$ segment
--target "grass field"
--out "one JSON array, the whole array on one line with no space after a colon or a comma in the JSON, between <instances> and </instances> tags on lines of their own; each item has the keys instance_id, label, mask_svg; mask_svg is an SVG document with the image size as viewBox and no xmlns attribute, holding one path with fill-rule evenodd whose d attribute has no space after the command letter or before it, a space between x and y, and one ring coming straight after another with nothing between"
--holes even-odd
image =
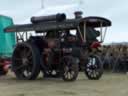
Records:
<instances>
[{"instance_id":1,"label":"grass field","mask_svg":"<svg viewBox=\"0 0 128 96\"><path fill-rule=\"evenodd\" d=\"M0 96L128 96L128 75L124 74L105 73L101 79L96 81L92 81L87 79L83 73L80 73L78 79L74 82L64 82L63 80L59 79L46 79L38 78L37 80L33 81L28 81L16 80L15 76L12 75L12 73L10 73L6 76L4 76L0 77Z\"/></svg>"}]
</instances>

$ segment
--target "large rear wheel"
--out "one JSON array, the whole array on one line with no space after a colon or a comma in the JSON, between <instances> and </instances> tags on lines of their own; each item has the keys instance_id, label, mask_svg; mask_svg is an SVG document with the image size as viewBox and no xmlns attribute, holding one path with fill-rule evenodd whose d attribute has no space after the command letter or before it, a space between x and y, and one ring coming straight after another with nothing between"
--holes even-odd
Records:
<instances>
[{"instance_id":1,"label":"large rear wheel","mask_svg":"<svg viewBox=\"0 0 128 96\"><path fill-rule=\"evenodd\" d=\"M21 43L17 44L17 45L13 53L12 60L12 69L14 72L17 78L23 80L32 80L36 79L38 75L40 72L40 56L38 48L33 44L26 42L25 43Z\"/></svg>"}]
</instances>

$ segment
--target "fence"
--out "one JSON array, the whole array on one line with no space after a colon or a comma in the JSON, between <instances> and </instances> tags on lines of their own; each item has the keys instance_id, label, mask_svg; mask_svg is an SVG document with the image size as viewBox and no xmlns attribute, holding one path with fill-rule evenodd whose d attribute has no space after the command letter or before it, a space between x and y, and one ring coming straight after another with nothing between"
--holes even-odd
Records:
<instances>
[{"instance_id":1,"label":"fence","mask_svg":"<svg viewBox=\"0 0 128 96\"><path fill-rule=\"evenodd\" d=\"M119 44L121 45L107 45L102 47L102 49L100 57L103 63L105 69L110 70L112 70L114 72L127 72L128 70L128 46L127 45L123 45Z\"/></svg>"}]
</instances>

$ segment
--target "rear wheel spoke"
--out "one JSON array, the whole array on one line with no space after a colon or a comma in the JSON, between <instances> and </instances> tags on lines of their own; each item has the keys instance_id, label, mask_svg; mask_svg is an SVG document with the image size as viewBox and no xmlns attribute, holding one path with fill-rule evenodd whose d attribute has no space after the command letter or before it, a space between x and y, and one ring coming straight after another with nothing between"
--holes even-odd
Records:
<instances>
[{"instance_id":1,"label":"rear wheel spoke","mask_svg":"<svg viewBox=\"0 0 128 96\"><path fill-rule=\"evenodd\" d=\"M15 58L15 61L21 61L23 59L19 58Z\"/></svg>"},{"instance_id":2,"label":"rear wheel spoke","mask_svg":"<svg viewBox=\"0 0 128 96\"><path fill-rule=\"evenodd\" d=\"M20 70L21 69L25 67L25 65L21 65L19 66L15 68L14 67L14 71Z\"/></svg>"}]
</instances>

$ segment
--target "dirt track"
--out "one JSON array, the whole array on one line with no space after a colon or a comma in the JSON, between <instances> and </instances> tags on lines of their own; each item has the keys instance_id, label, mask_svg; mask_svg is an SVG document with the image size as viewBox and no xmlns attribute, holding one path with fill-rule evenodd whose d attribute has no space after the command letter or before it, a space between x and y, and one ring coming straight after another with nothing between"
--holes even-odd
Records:
<instances>
[{"instance_id":1,"label":"dirt track","mask_svg":"<svg viewBox=\"0 0 128 96\"><path fill-rule=\"evenodd\" d=\"M8 74L7 76L0 77L0 96L128 96L128 75L124 74L112 74L108 73L103 75L103 76L100 80L96 81L91 81L87 79L83 73L80 73L78 78L77 81L73 82L64 82L63 80L57 79L45 79L39 78L38 80L34 81L24 81L16 80L14 76L12 74Z\"/></svg>"}]
</instances>

